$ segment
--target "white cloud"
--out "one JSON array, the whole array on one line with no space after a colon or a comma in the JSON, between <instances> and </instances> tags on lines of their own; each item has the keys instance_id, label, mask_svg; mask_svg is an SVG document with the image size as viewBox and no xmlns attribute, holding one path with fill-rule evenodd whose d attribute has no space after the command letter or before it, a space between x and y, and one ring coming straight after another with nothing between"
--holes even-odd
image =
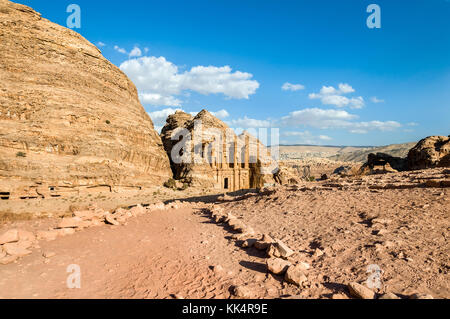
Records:
<instances>
[{"instance_id":1,"label":"white cloud","mask_svg":"<svg viewBox=\"0 0 450 319\"><path fill-rule=\"evenodd\" d=\"M100 42L97 43L97 46L101 48L102 47L106 46L106 44L100 41Z\"/></svg>"},{"instance_id":2,"label":"white cloud","mask_svg":"<svg viewBox=\"0 0 450 319\"><path fill-rule=\"evenodd\" d=\"M345 83L341 83L340 85L339 83L339 91L343 94L354 93L355 91L352 86L349 86L351 85Z\"/></svg>"},{"instance_id":3,"label":"white cloud","mask_svg":"<svg viewBox=\"0 0 450 319\"><path fill-rule=\"evenodd\" d=\"M227 111L223 109L224 110L222 110L215 112L211 112L211 114L220 119L224 119L229 117L230 116L228 112Z\"/></svg>"},{"instance_id":4,"label":"white cloud","mask_svg":"<svg viewBox=\"0 0 450 319\"><path fill-rule=\"evenodd\" d=\"M367 130L359 129L353 129L349 131L350 133L357 134L367 134L368 132Z\"/></svg>"},{"instance_id":5,"label":"white cloud","mask_svg":"<svg viewBox=\"0 0 450 319\"><path fill-rule=\"evenodd\" d=\"M338 92L335 88L331 86L329 87L323 86L320 92L321 95L333 94L337 94Z\"/></svg>"},{"instance_id":6,"label":"white cloud","mask_svg":"<svg viewBox=\"0 0 450 319\"><path fill-rule=\"evenodd\" d=\"M221 110L216 112L212 111L210 111L211 114L219 119L224 119L229 117L230 116L228 112L224 109ZM189 112L189 114L195 117L199 112Z\"/></svg>"},{"instance_id":7,"label":"white cloud","mask_svg":"<svg viewBox=\"0 0 450 319\"><path fill-rule=\"evenodd\" d=\"M130 59L131 58L134 57L138 57L142 56L142 52L139 47L135 46L129 54Z\"/></svg>"},{"instance_id":8,"label":"white cloud","mask_svg":"<svg viewBox=\"0 0 450 319\"><path fill-rule=\"evenodd\" d=\"M230 126L238 128L267 128L271 126L271 122L268 120L262 120L252 119L245 116L244 118L234 119L230 121L225 122Z\"/></svg>"},{"instance_id":9,"label":"white cloud","mask_svg":"<svg viewBox=\"0 0 450 319\"><path fill-rule=\"evenodd\" d=\"M362 134L372 130L381 131L391 131L403 126L399 123L394 121L379 121L359 122L355 121L358 117L358 116L351 114L346 111L329 109L327 110L315 108L310 108L292 112L288 116L282 117L278 124L281 126L289 126L293 127L308 126L321 129L347 129L349 132Z\"/></svg>"},{"instance_id":10,"label":"white cloud","mask_svg":"<svg viewBox=\"0 0 450 319\"><path fill-rule=\"evenodd\" d=\"M285 132L281 134L282 136L289 137L295 137L295 141L291 139L291 142L293 142L297 144L309 144L313 145L322 144L323 141L329 141L333 139L329 136L323 135L316 136L312 135L309 131L288 131L290 132Z\"/></svg>"},{"instance_id":11,"label":"white cloud","mask_svg":"<svg viewBox=\"0 0 450 319\"><path fill-rule=\"evenodd\" d=\"M361 97L351 98L349 104L351 108L356 109L360 109L364 107L365 103L363 97L359 96Z\"/></svg>"},{"instance_id":12,"label":"white cloud","mask_svg":"<svg viewBox=\"0 0 450 319\"><path fill-rule=\"evenodd\" d=\"M408 126L409 126L416 127L414 126L419 126L419 124L415 122L411 122L406 124Z\"/></svg>"},{"instance_id":13,"label":"white cloud","mask_svg":"<svg viewBox=\"0 0 450 319\"><path fill-rule=\"evenodd\" d=\"M371 102L376 103L383 103L386 102L382 99L378 99L377 97L373 97L369 100L371 100Z\"/></svg>"},{"instance_id":14,"label":"white cloud","mask_svg":"<svg viewBox=\"0 0 450 319\"><path fill-rule=\"evenodd\" d=\"M149 114L155 126L155 130L157 126L158 127L162 128L165 124L168 116L173 114L177 111L182 111L182 109L179 109L168 108L161 110L149 113Z\"/></svg>"},{"instance_id":15,"label":"white cloud","mask_svg":"<svg viewBox=\"0 0 450 319\"><path fill-rule=\"evenodd\" d=\"M326 135L321 135L320 134L319 139L324 141L328 141L332 140L332 138Z\"/></svg>"},{"instance_id":16,"label":"white cloud","mask_svg":"<svg viewBox=\"0 0 450 319\"><path fill-rule=\"evenodd\" d=\"M347 106L350 102L350 100L346 97L338 95L326 95L320 97L323 105L334 105L338 107L342 107Z\"/></svg>"},{"instance_id":17,"label":"white cloud","mask_svg":"<svg viewBox=\"0 0 450 319\"><path fill-rule=\"evenodd\" d=\"M181 106L181 100L174 98L176 97L170 96L164 96L160 94L154 93L142 93L144 94L139 94L139 96L141 103L145 104L149 104L155 106Z\"/></svg>"},{"instance_id":18,"label":"white cloud","mask_svg":"<svg viewBox=\"0 0 450 319\"><path fill-rule=\"evenodd\" d=\"M341 126L348 121L357 118L357 116L351 114L346 111L340 110L335 110L331 109L327 110L316 108L310 108L292 112L288 116L282 117L280 125L293 126L300 126L305 125L313 127L322 129L333 128Z\"/></svg>"},{"instance_id":19,"label":"white cloud","mask_svg":"<svg viewBox=\"0 0 450 319\"><path fill-rule=\"evenodd\" d=\"M180 73L177 66L163 57L140 57L142 58L128 60L121 64L120 69L126 73L136 85L141 95L150 94L156 94L162 97L155 102L166 101L176 101L175 96L183 93L183 91L190 90L204 95L215 94L224 94L227 98L244 99L248 99L250 95L254 94L259 87L259 83L252 79L252 74L239 71L232 72L232 69L228 66L221 67L209 66L196 66L187 71ZM171 104L166 106L179 106ZM158 104L147 103L154 105L162 105Z\"/></svg>"},{"instance_id":20,"label":"white cloud","mask_svg":"<svg viewBox=\"0 0 450 319\"><path fill-rule=\"evenodd\" d=\"M120 53L125 54L127 54L127 52L124 48L120 48L120 47L116 45L115 44L114 49Z\"/></svg>"},{"instance_id":21,"label":"white cloud","mask_svg":"<svg viewBox=\"0 0 450 319\"><path fill-rule=\"evenodd\" d=\"M309 94L309 99L320 99L323 105L333 105L339 107L343 107L348 106L355 109L359 109L364 107L365 103L363 97L356 97L350 98L343 95L349 94L355 92L354 88L348 84L344 83L340 83L337 90L334 86L323 86L320 91L320 93L313 93Z\"/></svg>"},{"instance_id":22,"label":"white cloud","mask_svg":"<svg viewBox=\"0 0 450 319\"><path fill-rule=\"evenodd\" d=\"M305 88L305 86L300 84L292 84L287 82L283 84L282 89L284 91L295 91L304 90Z\"/></svg>"}]
</instances>

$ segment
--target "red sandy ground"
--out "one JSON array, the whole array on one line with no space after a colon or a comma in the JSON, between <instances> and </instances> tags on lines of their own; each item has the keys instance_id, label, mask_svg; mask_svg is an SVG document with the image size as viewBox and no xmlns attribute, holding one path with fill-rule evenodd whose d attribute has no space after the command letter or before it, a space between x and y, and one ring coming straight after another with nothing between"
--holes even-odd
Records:
<instances>
[{"instance_id":1,"label":"red sandy ground","mask_svg":"<svg viewBox=\"0 0 450 319\"><path fill-rule=\"evenodd\" d=\"M377 293L391 292L405 298L416 292L430 294L436 298L449 298L449 245L450 213L449 188L431 188L415 187L404 189L377 189L373 187L401 181L410 183L417 178L404 175L392 174L388 176L342 181L335 185L331 182L311 183L306 187L283 187L267 194L252 193L214 204L183 205L180 209L150 212L145 215L129 219L126 225L93 227L50 242L41 241L32 254L12 264L0 266L0 298L234 298L231 287L247 285L253 298L315 298L350 297L346 285L351 282L364 283L368 276L366 268L374 263L381 268L383 286ZM287 283L282 278L266 272L266 254L253 248L241 249L238 242L232 239L230 229L212 222L207 208L223 207L258 232L283 241L297 253L290 259L309 263L312 267L307 271L308 285L302 289ZM19 222L0 228L0 234L12 227L30 230L45 229L57 223L56 219ZM67 268L71 263L81 266L81 289L68 289L66 283L68 275ZM45 258L41 255L46 252L55 252L55 257ZM374 218L385 219L383 223L374 223ZM320 256L314 254L318 248L324 254ZM449 176L438 172L440 179Z\"/></svg>"}]
</instances>

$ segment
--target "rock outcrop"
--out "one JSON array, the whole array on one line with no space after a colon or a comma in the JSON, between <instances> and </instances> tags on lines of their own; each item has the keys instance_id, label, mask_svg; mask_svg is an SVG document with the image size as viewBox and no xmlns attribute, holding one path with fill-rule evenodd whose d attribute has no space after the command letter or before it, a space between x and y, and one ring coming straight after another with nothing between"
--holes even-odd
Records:
<instances>
[{"instance_id":1,"label":"rock outcrop","mask_svg":"<svg viewBox=\"0 0 450 319\"><path fill-rule=\"evenodd\" d=\"M81 188L143 187L148 185L161 184L171 176L169 161L159 136L154 129L152 121L140 103L135 86L118 68L105 59L97 48L77 33L46 20L29 7L4 0L0 0L0 189L3 199L18 197L60 196L64 192L77 191Z\"/></svg>"},{"instance_id":2,"label":"rock outcrop","mask_svg":"<svg viewBox=\"0 0 450 319\"><path fill-rule=\"evenodd\" d=\"M367 173L374 173L379 172L383 173L388 172L393 172L404 171L408 169L407 163L406 159L392 156L387 154L382 153L372 154L372 153L368 155L368 161L362 166L361 171Z\"/></svg>"},{"instance_id":3,"label":"rock outcrop","mask_svg":"<svg viewBox=\"0 0 450 319\"><path fill-rule=\"evenodd\" d=\"M407 159L408 163L409 170L417 170L429 168L440 167L450 167L450 136L447 137L443 136L432 136L426 138L422 140L413 148L409 151Z\"/></svg>"},{"instance_id":4,"label":"rock outcrop","mask_svg":"<svg viewBox=\"0 0 450 319\"><path fill-rule=\"evenodd\" d=\"M242 189L256 188L275 183L275 174L279 171L277 165L272 159L266 147L257 139L246 132L238 136L226 124L215 117L209 111L203 110L194 117L182 112L178 112L168 117L166 125L162 130L161 136L166 151L169 155L175 179L180 180L193 186L209 187L223 190L234 191Z\"/></svg>"},{"instance_id":5,"label":"rock outcrop","mask_svg":"<svg viewBox=\"0 0 450 319\"><path fill-rule=\"evenodd\" d=\"M372 174L418 170L441 167L450 167L450 137L440 136L433 136L420 140L409 152L406 158L395 157L388 154L381 153L373 154L369 154L367 162L360 168L359 173L362 174Z\"/></svg>"}]
</instances>

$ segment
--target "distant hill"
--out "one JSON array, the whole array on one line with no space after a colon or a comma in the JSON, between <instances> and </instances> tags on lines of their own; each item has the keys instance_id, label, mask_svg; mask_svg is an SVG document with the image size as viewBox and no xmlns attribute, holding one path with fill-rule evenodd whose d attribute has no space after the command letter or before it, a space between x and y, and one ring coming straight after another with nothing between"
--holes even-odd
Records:
<instances>
[{"instance_id":1,"label":"distant hill","mask_svg":"<svg viewBox=\"0 0 450 319\"><path fill-rule=\"evenodd\" d=\"M370 146L330 146L308 145L279 145L280 160L301 160L311 158L325 158L336 161L347 162L366 162L368 154L381 152L398 157L406 157L409 150L415 146L417 142L410 142L412 143L396 144L378 147Z\"/></svg>"},{"instance_id":2,"label":"distant hill","mask_svg":"<svg viewBox=\"0 0 450 319\"><path fill-rule=\"evenodd\" d=\"M340 152L333 156L329 157L330 159L338 161L355 162L366 162L367 158L370 153L385 153L397 157L406 157L410 149L414 147L418 142L410 142L412 143L396 144L385 146L368 148L360 149L348 152Z\"/></svg>"}]
</instances>

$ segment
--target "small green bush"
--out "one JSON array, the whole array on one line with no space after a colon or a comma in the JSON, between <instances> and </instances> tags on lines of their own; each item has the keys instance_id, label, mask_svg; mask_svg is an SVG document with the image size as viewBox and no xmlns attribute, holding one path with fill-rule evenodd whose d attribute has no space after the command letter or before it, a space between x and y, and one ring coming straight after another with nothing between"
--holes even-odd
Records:
<instances>
[{"instance_id":1,"label":"small green bush","mask_svg":"<svg viewBox=\"0 0 450 319\"><path fill-rule=\"evenodd\" d=\"M16 157L26 157L26 153L22 152L17 152L16 155Z\"/></svg>"},{"instance_id":2,"label":"small green bush","mask_svg":"<svg viewBox=\"0 0 450 319\"><path fill-rule=\"evenodd\" d=\"M172 178L171 178L166 182L164 183L164 187L172 189L176 189L176 181Z\"/></svg>"},{"instance_id":3,"label":"small green bush","mask_svg":"<svg viewBox=\"0 0 450 319\"><path fill-rule=\"evenodd\" d=\"M313 176L311 176L309 180L311 182L317 181L315 180L317 179Z\"/></svg>"},{"instance_id":4,"label":"small green bush","mask_svg":"<svg viewBox=\"0 0 450 319\"><path fill-rule=\"evenodd\" d=\"M110 125L111 124L110 120L106 120L106 124Z\"/></svg>"}]
</instances>

